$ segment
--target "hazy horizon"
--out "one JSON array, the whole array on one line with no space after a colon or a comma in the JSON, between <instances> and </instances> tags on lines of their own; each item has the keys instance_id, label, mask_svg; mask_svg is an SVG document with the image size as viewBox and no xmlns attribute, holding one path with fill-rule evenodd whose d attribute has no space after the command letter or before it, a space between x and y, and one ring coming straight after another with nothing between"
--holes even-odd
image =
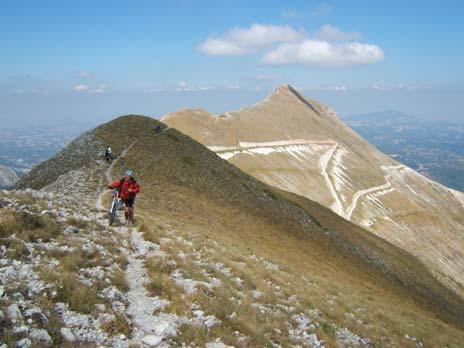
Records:
<instances>
[{"instance_id":1,"label":"hazy horizon","mask_svg":"<svg viewBox=\"0 0 464 348\"><path fill-rule=\"evenodd\" d=\"M464 85L464 46L459 44L464 27L460 17L464 4L457 1L424 4L420 1L377 3L359 0L348 3L340 0L328 1L258 1L254 2L175 0L170 2L141 0L134 4L121 1L82 1L75 3L46 0L41 2L5 1L0 6L0 39L5 49L0 58L0 113L2 128L41 124L71 123L98 124L123 114L138 113L158 118L164 114L184 108L204 108L217 114L251 105L263 99L280 84L290 83L304 95L329 105L341 116L391 109L413 115L420 119L462 121Z\"/></svg>"},{"instance_id":2,"label":"hazy horizon","mask_svg":"<svg viewBox=\"0 0 464 348\"><path fill-rule=\"evenodd\" d=\"M250 106L263 100L274 90L270 88L262 91L248 90L221 90L196 92L192 91L179 93L173 95L168 92L158 92L154 94L132 92L112 92L96 97L92 95L84 95L72 96L64 94L56 96L29 96L22 102L20 97L0 99L0 109L7 109L11 106L11 111L2 113L3 122L0 127L4 129L17 128L28 126L62 126L71 127L78 125L84 128L94 126L126 114L141 114L160 119L164 114L186 108L202 108L218 115L224 112L236 110ZM439 106L450 102L454 96L443 91L441 102L437 108L432 107L436 102L431 94L427 99L427 93L411 91L406 95L400 91L391 91L389 95L380 95L373 91L358 90L350 91L323 91L299 89L303 95L325 103L335 110L342 119L352 115L368 113L382 112L386 110L392 110L413 116L420 120L429 121L446 121L462 123L459 110L447 110ZM420 104L427 109L420 112L416 106L417 98L425 98ZM352 100L361 100L360 104L353 104ZM54 99L53 103L48 103L50 98ZM454 113L456 117L449 117Z\"/></svg>"}]
</instances>

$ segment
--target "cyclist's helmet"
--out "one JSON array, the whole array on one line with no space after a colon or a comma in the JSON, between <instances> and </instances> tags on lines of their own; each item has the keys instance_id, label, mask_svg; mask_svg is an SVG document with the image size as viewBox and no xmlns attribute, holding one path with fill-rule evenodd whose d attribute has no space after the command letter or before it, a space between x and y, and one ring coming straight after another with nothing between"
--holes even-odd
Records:
<instances>
[{"instance_id":1,"label":"cyclist's helmet","mask_svg":"<svg viewBox=\"0 0 464 348\"><path fill-rule=\"evenodd\" d=\"M133 172L131 170L127 170L125 173L125 176L128 176L132 177L133 176Z\"/></svg>"}]
</instances>

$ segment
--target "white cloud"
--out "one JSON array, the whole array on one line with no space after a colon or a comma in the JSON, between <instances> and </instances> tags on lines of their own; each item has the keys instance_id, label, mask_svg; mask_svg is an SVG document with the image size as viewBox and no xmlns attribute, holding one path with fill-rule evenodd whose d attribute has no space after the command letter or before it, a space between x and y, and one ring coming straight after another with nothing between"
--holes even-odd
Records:
<instances>
[{"instance_id":1,"label":"white cloud","mask_svg":"<svg viewBox=\"0 0 464 348\"><path fill-rule=\"evenodd\" d=\"M303 39L305 35L303 32L296 30L289 26L253 24L248 28L244 29L240 28L235 28L227 32L223 37L217 38L209 38L198 46L199 51L205 54L218 56L235 55L241 55L254 52L258 49L268 47L274 43L283 42L294 42Z\"/></svg>"},{"instance_id":2,"label":"white cloud","mask_svg":"<svg viewBox=\"0 0 464 348\"><path fill-rule=\"evenodd\" d=\"M98 94L106 92L108 85L104 83L101 83L94 87L90 87L89 85L83 84L76 85L73 89L78 92L85 92L94 93Z\"/></svg>"},{"instance_id":3,"label":"white cloud","mask_svg":"<svg viewBox=\"0 0 464 348\"><path fill-rule=\"evenodd\" d=\"M208 38L207 40L198 46L199 51L205 54L215 56L225 56L242 55L247 53L246 50L231 42L229 42L223 39Z\"/></svg>"},{"instance_id":4,"label":"white cloud","mask_svg":"<svg viewBox=\"0 0 464 348\"><path fill-rule=\"evenodd\" d=\"M247 28L236 28L228 31L221 37L211 37L198 46L199 51L207 55L226 56L252 54L264 48L268 49L262 59L262 63L271 65L300 64L326 66L345 66L375 63L384 59L384 54L381 48L377 45L361 43L359 41L363 36L358 32L345 32L334 26L327 24L321 27L314 37L310 37L304 30L298 30L286 25L270 25L254 24Z\"/></svg>"},{"instance_id":5,"label":"white cloud","mask_svg":"<svg viewBox=\"0 0 464 348\"><path fill-rule=\"evenodd\" d=\"M344 92L349 90L349 88L345 85L322 85L324 86L311 87L302 89L302 90L311 91L327 91Z\"/></svg>"},{"instance_id":6,"label":"white cloud","mask_svg":"<svg viewBox=\"0 0 464 348\"><path fill-rule=\"evenodd\" d=\"M237 85L229 85L228 84L227 89L239 89L239 86Z\"/></svg>"},{"instance_id":7,"label":"white cloud","mask_svg":"<svg viewBox=\"0 0 464 348\"><path fill-rule=\"evenodd\" d=\"M197 88L190 87L186 81L182 81L178 83L174 90L180 92L189 92L197 90L195 89Z\"/></svg>"},{"instance_id":8,"label":"white cloud","mask_svg":"<svg viewBox=\"0 0 464 348\"><path fill-rule=\"evenodd\" d=\"M333 41L357 41L362 39L361 33L357 32L345 32L334 26L326 24L327 25L322 26L316 34L315 37L320 40Z\"/></svg>"},{"instance_id":9,"label":"white cloud","mask_svg":"<svg viewBox=\"0 0 464 348\"><path fill-rule=\"evenodd\" d=\"M336 85L332 86L329 86L325 89L327 90L332 91L346 91L349 89L344 85Z\"/></svg>"},{"instance_id":10,"label":"white cloud","mask_svg":"<svg viewBox=\"0 0 464 348\"><path fill-rule=\"evenodd\" d=\"M380 91L385 91L387 88L380 85L375 84L371 86L370 85L370 89Z\"/></svg>"},{"instance_id":11,"label":"white cloud","mask_svg":"<svg viewBox=\"0 0 464 348\"><path fill-rule=\"evenodd\" d=\"M85 91L89 90L89 86L88 86L84 84L79 84L81 85L76 85L74 88L75 91Z\"/></svg>"},{"instance_id":12,"label":"white cloud","mask_svg":"<svg viewBox=\"0 0 464 348\"><path fill-rule=\"evenodd\" d=\"M285 43L272 50L265 54L262 60L264 64L278 65L293 64L300 64L324 66L342 66L368 64L374 63L383 60L384 56L382 49L375 45L358 43L358 42L335 44L325 41L308 39L304 41L296 43Z\"/></svg>"}]
</instances>

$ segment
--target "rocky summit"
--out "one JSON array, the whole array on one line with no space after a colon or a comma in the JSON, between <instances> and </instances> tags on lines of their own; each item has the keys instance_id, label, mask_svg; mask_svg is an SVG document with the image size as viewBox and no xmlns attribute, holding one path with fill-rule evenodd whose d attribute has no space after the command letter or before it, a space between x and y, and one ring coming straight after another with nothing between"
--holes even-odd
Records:
<instances>
[{"instance_id":1,"label":"rocky summit","mask_svg":"<svg viewBox=\"0 0 464 348\"><path fill-rule=\"evenodd\" d=\"M148 117L131 115L118 118L78 137L54 157L34 168L20 180L15 190L0 192L0 347L71 346L127 347L378 347L460 347L464 339L464 302L459 293L443 285L432 271L413 255L340 216L314 200L263 183L222 158L209 148L175 129ZM109 227L107 209L111 196L107 183L121 177L127 168L132 169L141 189L136 202L136 226L125 226L121 211L113 225ZM341 139L316 139L320 144L308 147L321 154L328 169L339 150ZM243 158L244 144L236 144L237 132L215 150L223 157ZM103 160L102 153L107 145L113 148L115 159L110 164ZM258 144L257 153L264 158L266 150L271 157L279 146L287 147L281 144L265 150ZM307 137L300 136L300 145L288 136L284 141L306 148ZM278 141L263 135L255 139L257 143ZM289 88L281 93L294 99ZM304 110L311 107L298 97ZM218 117L220 123L231 117ZM303 163L299 154L294 159ZM296 116L288 115L289 122Z\"/></svg>"},{"instance_id":2,"label":"rocky summit","mask_svg":"<svg viewBox=\"0 0 464 348\"><path fill-rule=\"evenodd\" d=\"M382 153L343 123L332 109L314 100L304 97L290 85L282 85L264 101L249 107L215 116L204 110L196 109L187 109L167 114L162 121L192 137L247 173L267 184L305 197L320 203L342 217L416 256L433 272L434 276L454 291L464 295L464 194L433 181Z\"/></svg>"}]
</instances>

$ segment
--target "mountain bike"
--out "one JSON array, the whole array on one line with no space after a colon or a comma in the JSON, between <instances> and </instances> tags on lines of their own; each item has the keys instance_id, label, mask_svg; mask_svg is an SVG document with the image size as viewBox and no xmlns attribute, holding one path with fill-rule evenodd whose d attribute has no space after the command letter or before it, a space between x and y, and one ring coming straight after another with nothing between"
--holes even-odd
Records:
<instances>
[{"instance_id":1,"label":"mountain bike","mask_svg":"<svg viewBox=\"0 0 464 348\"><path fill-rule=\"evenodd\" d=\"M118 194L118 190L114 190L112 194L112 200L110 205L109 214L109 223L110 227L112 225L117 214L117 211L121 205L121 199L120 199Z\"/></svg>"},{"instance_id":2,"label":"mountain bike","mask_svg":"<svg viewBox=\"0 0 464 348\"><path fill-rule=\"evenodd\" d=\"M104 156L103 156L106 161L107 163L108 161L108 163L113 161L114 159L114 157L112 153L105 153Z\"/></svg>"}]
</instances>

